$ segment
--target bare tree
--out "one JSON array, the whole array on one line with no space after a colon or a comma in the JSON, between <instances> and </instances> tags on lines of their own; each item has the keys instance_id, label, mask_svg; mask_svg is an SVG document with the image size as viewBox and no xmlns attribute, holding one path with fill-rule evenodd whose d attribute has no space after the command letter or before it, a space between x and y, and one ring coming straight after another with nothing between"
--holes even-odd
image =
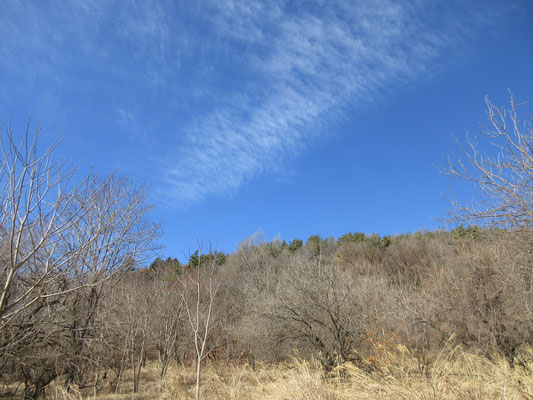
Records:
<instances>
[{"instance_id":1,"label":"bare tree","mask_svg":"<svg viewBox=\"0 0 533 400\"><path fill-rule=\"evenodd\" d=\"M150 208L146 204L146 190L112 175L102 180L90 172L80 179L77 169L64 160L55 159L54 154L60 141L56 141L40 155L38 151L39 128L30 136L28 124L24 138L18 143L10 128L1 131L2 160L0 167L0 243L2 262L0 267L0 358L11 358L19 365L32 366L30 375L22 370L34 387L26 397L37 397L45 386L60 372L66 372L68 381L74 379L79 362L82 358L83 343L90 330L101 296L101 284L112 277L119 275L152 256L158 234L158 225L147 222L146 217ZM37 378L38 365L47 365L43 360L36 360L33 364L23 357L33 356L41 349L41 354L53 354L52 348L60 343L68 344L70 360L63 360L67 354L62 351L62 362L55 361L54 372L47 373L45 378Z\"/></svg>"},{"instance_id":2,"label":"bare tree","mask_svg":"<svg viewBox=\"0 0 533 400\"><path fill-rule=\"evenodd\" d=\"M469 316L468 323L464 322L464 307L450 308L458 312L454 320L463 322L457 331L476 332L473 336L486 346L495 347L502 351L513 366L515 349L521 344L531 341L531 331L521 326L520 319L529 324L529 305L533 272L532 266L533 254L533 130L530 115L519 115L519 109L523 104L516 103L510 91L509 109L498 108L486 98L489 125L483 128L482 134L493 153L488 155L483 151L485 143L478 143L467 136L466 146L460 146L466 161L455 158L449 158L443 172L453 177L473 184L477 191L477 199L464 205L453 200L450 222L482 226L492 228L484 233L489 242L478 254L478 258L485 257L482 263L471 261L462 276L451 287L461 287L465 299L476 305ZM472 244L469 249L463 249L462 254L472 251ZM455 275L447 274L448 278ZM457 270L460 263L456 263Z\"/></svg>"},{"instance_id":3,"label":"bare tree","mask_svg":"<svg viewBox=\"0 0 533 400\"><path fill-rule=\"evenodd\" d=\"M362 360L356 351L362 351L365 335L371 328L381 327L378 322L388 317L394 306L390 296L377 295L386 290L387 282L377 276L367 277L348 271L342 271L341 267L331 262L323 263L321 270L305 260L297 259L293 264L286 267L274 296L270 296L270 300L265 299L267 306L258 304L257 313L262 316L264 323L269 327L271 344L280 349L288 345L288 349L296 348L305 356L317 355L325 368L331 368L348 360L358 363ZM388 288L388 292L394 292L394 288Z\"/></svg>"},{"instance_id":4,"label":"bare tree","mask_svg":"<svg viewBox=\"0 0 533 400\"><path fill-rule=\"evenodd\" d=\"M463 204L453 201L452 222L515 228L533 228L533 129L531 125L531 117L521 118L518 113L518 108L523 104L517 104L510 92L510 109L507 111L494 105L486 97L488 126L483 128L482 134L495 153L491 155L486 155L479 144L467 135L465 146L458 142L466 161L453 157L448 157L447 166L441 171L458 179L472 183L478 190L478 198L469 204Z\"/></svg>"},{"instance_id":5,"label":"bare tree","mask_svg":"<svg viewBox=\"0 0 533 400\"><path fill-rule=\"evenodd\" d=\"M196 378L195 395L197 399L200 397L200 387L202 362L209 354L211 350L209 343L209 335L215 324L215 317L214 312L215 300L220 284L217 278L218 265L215 256L215 252L211 251L208 255L202 255L202 246L199 246L199 256L195 266L189 266L189 270L185 271L180 279L183 286L182 297L193 338L196 365Z\"/></svg>"},{"instance_id":6,"label":"bare tree","mask_svg":"<svg viewBox=\"0 0 533 400\"><path fill-rule=\"evenodd\" d=\"M184 313L183 298L181 294L182 288L178 280L177 261L172 260L161 262L163 266L154 271L150 271L153 276L150 288L155 294L155 301L152 307L152 313L151 334L157 347L159 354L159 360L161 364L160 377L160 381L162 381L166 373L169 363L173 358L180 362L179 353L179 348L185 336L184 331L187 328L184 322Z\"/></svg>"},{"instance_id":7,"label":"bare tree","mask_svg":"<svg viewBox=\"0 0 533 400\"><path fill-rule=\"evenodd\" d=\"M58 161L52 156L60 141L56 141L40 156L37 151L38 127L34 137L29 137L28 128L22 143L18 145L10 128L2 131L1 141L3 158L0 170L0 231L2 246L7 255L7 262L2 264L0 272L2 291L0 297L0 331L17 315L41 298L49 299L75 291L81 287L96 286L113 274L132 267L132 263L147 255L154 248L153 243L157 236L158 226L145 223L145 216L149 209L145 204L146 196L142 188L137 188L113 176L101 181L90 172L85 178L78 180L77 169L69 166L65 160Z\"/></svg>"}]
</instances>

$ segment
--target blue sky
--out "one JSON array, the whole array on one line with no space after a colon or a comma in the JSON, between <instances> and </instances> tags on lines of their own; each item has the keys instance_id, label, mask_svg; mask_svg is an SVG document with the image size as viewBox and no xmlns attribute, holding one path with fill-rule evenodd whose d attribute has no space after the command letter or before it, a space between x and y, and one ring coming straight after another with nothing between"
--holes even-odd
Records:
<instances>
[{"instance_id":1,"label":"blue sky","mask_svg":"<svg viewBox=\"0 0 533 400\"><path fill-rule=\"evenodd\" d=\"M439 227L436 218L444 216L449 204L442 196L451 188L461 198L469 198L469 188L440 175L434 166L442 163L443 156L457 149L450 134L462 137L466 131L477 134L485 117L484 95L503 105L508 99L507 88L521 101L533 96L533 1L266 1L244 0L214 1L140 1L78 0L22 1L6 0L0 10L0 120L22 135L28 117L42 125L44 142L60 134L67 136L58 152L103 174L118 169L119 173L150 187L155 219L163 221L165 254L182 258L203 238L230 252L241 240L261 230L266 238L305 239L313 234L337 237L351 230L385 235Z\"/></svg>"}]
</instances>

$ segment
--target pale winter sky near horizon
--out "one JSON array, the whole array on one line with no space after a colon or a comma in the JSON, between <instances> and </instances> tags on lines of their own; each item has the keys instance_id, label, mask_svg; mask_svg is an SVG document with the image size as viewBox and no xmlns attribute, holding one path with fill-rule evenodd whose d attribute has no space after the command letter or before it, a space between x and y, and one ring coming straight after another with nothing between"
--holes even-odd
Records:
<instances>
[{"instance_id":1,"label":"pale winter sky near horizon","mask_svg":"<svg viewBox=\"0 0 533 400\"><path fill-rule=\"evenodd\" d=\"M438 174L435 165L442 164L443 156L457 149L450 134L463 138L466 131L477 135L485 118L484 95L500 106L507 103L509 88L520 102L533 97L533 1L406 1L384 0L354 1L267 1L245 0L214 1L72 0L28 1L4 0L0 12L0 121L22 136L28 118L42 126L44 143L61 133L66 137L58 153L104 174L114 170L150 188L155 209L153 217L164 222L163 255L184 259L200 239L208 240L222 250L232 252L241 240L261 230L267 240L305 238L313 234L337 237L351 230L385 235L440 227L435 218L444 216L449 203L442 197L451 188L461 199L470 197L469 188ZM533 115L532 103L524 107Z\"/></svg>"}]
</instances>

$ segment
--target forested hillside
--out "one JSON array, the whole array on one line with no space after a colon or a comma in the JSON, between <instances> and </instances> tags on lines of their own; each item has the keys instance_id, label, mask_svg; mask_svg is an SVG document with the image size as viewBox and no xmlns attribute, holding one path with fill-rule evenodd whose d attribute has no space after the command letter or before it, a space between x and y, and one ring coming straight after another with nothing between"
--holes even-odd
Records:
<instances>
[{"instance_id":1,"label":"forested hillside","mask_svg":"<svg viewBox=\"0 0 533 400\"><path fill-rule=\"evenodd\" d=\"M142 370L147 361L157 361L160 380L174 365L195 366L211 363L259 365L284 362L295 356L308 360L317 359L326 372L348 362L366 371L375 371L386 354L402 344L418 361L418 367L429 373L442 348L459 344L465 349L475 349L488 356L500 352L512 367L525 369L530 361L524 352L533 342L531 233L492 229L458 228L451 231L425 232L382 238L376 235L346 234L336 240L311 237L302 247L294 248L283 242L265 242L259 235L243 242L238 250L228 255L202 252L200 257L191 257L192 265L182 265L175 259L156 259L150 266L109 279L97 289L86 287L39 308L32 308L24 325L18 323L5 328L2 366L4 382L20 381L25 384L27 394L36 393L57 377L63 385L93 386L96 392L105 385L117 388L122 375L132 369L135 381L125 390L137 391ZM27 340L12 341L23 327L27 330L30 325L33 329Z\"/></svg>"},{"instance_id":2,"label":"forested hillside","mask_svg":"<svg viewBox=\"0 0 533 400\"><path fill-rule=\"evenodd\" d=\"M10 130L2 132L4 162L1 172L0 368L2 398L77 397L140 392L147 368L157 369L157 391L148 396L200 396L215 389L213 370L231 371L240 366L267 376L278 367L286 381L289 361L320 381L321 398L343 398L333 394L341 388L348 394L354 379L382 380L383 385L417 377L419 384L441 378L441 384L464 373L465 382L478 382L476 398L482 398L482 378L491 381L487 371L507 371L498 375L516 398L531 398L533 308L533 131L519 120L511 97L511 112L507 115L488 102L489 127L484 133L496 151L493 156L481 154L472 140L463 147L463 159L449 158L444 172L473 184L478 194L475 203L453 204L446 229L381 237L377 234L347 233L337 238L314 235L305 239L267 241L259 234L244 240L234 252L226 254L204 243L189 256L186 266L174 258L157 258L159 226L149 221L146 190L116 176L98 177L91 173L79 180L79 171L52 157L56 144L40 155L36 148L38 133L18 144ZM472 361L472 370L447 376L442 370L454 371L461 356ZM260 384L262 377L253 382L233 384L245 391ZM241 395L210 394L214 398L254 398ZM192 378L175 381L186 369ZM392 369L409 366L404 376ZM204 367L210 380L202 384Z\"/></svg>"}]
</instances>

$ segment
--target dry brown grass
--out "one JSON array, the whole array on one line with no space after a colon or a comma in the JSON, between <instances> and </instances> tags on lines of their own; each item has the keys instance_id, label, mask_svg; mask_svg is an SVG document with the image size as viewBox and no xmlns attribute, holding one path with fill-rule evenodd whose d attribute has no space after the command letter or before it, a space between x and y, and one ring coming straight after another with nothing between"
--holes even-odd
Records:
<instances>
[{"instance_id":1,"label":"dry brown grass","mask_svg":"<svg viewBox=\"0 0 533 400\"><path fill-rule=\"evenodd\" d=\"M360 368L350 363L344 364L328 374L315 362L309 362L296 358L287 363L275 365L257 365L255 369L248 366L208 365L203 376L202 387L202 398L212 400L232 399L299 400L389 399L430 400L483 400L488 399L533 400L533 348L523 350L520 355L520 365L511 369L503 357L495 357L491 360L478 354L462 351L459 347L446 349L440 353L429 369L422 369L416 358L404 347L400 345L393 350L380 353L379 357L373 359L372 368ZM144 378L144 384L141 388L142 393L134 394L128 393L129 388L126 376L124 391L118 394L102 394L97 397L105 400L148 399L182 400L194 398L194 372L192 368L172 367L160 387L157 381L157 376L148 369ZM57 400L77 400L94 396L83 397L81 393L67 393L58 387L50 398Z\"/></svg>"},{"instance_id":2,"label":"dry brown grass","mask_svg":"<svg viewBox=\"0 0 533 400\"><path fill-rule=\"evenodd\" d=\"M333 394L334 383L328 379L316 363L309 363L302 360L295 359L289 363L274 365L259 365L254 369L247 365L237 367L233 366L216 368L212 366L207 367L203 377L202 392L202 397L206 399L306 399L328 400L337 398ZM185 369L175 369L169 375L163 386L163 399L191 399L194 380L192 371Z\"/></svg>"},{"instance_id":3,"label":"dry brown grass","mask_svg":"<svg viewBox=\"0 0 533 400\"><path fill-rule=\"evenodd\" d=\"M117 392L114 391L116 382L112 379L99 389L97 394L94 393L94 388L89 387L82 390L76 390L76 388L71 388L69 392L65 390L60 379L48 388L45 397L54 400L117 400L152 400L161 398L161 386L159 382L159 365L155 362L150 362L143 370L141 374L139 393L132 393L133 383L133 371L129 370L124 373L120 378Z\"/></svg>"},{"instance_id":4,"label":"dry brown grass","mask_svg":"<svg viewBox=\"0 0 533 400\"><path fill-rule=\"evenodd\" d=\"M502 357L496 357L491 361L481 355L464 352L459 348L448 349L440 354L430 369L423 370L416 359L403 346L399 346L393 351L383 353L373 365L374 371L368 373L368 368L362 369L348 363L338 368L331 373L325 373L318 364L295 359L290 363L272 366L263 366L253 369L248 366L218 368L210 367L206 369L202 387L203 399L266 399L270 400L307 399L327 400L332 399L411 399L416 400L441 399L474 400L497 399L512 399L533 400L533 349L524 350L522 354L523 365L512 369ZM163 399L192 399L193 378L192 371L185 369L174 369L163 384Z\"/></svg>"},{"instance_id":5,"label":"dry brown grass","mask_svg":"<svg viewBox=\"0 0 533 400\"><path fill-rule=\"evenodd\" d=\"M496 357L491 361L481 355L464 352L458 347L441 353L429 369L422 370L417 361L404 347L399 346L394 352L387 352L377 363L378 371L370 374L350 364L344 365L339 369L349 375L347 379L336 378L335 393L337 399L436 399L478 400L487 399L533 399L533 349L524 350L522 357L526 361L523 366L512 369L503 357Z\"/></svg>"}]
</instances>

